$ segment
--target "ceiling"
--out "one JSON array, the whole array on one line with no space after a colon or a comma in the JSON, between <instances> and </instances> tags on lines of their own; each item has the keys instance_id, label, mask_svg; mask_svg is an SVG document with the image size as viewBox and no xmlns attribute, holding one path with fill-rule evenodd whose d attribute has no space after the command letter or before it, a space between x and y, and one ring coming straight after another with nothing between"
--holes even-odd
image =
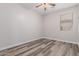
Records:
<instances>
[{"instance_id":1,"label":"ceiling","mask_svg":"<svg viewBox=\"0 0 79 59\"><path fill-rule=\"evenodd\" d=\"M38 3L20 3L18 4L27 9L30 9L37 12L37 13L41 13L39 14L43 15L53 12L66 8L67 8L77 5L79 3L56 3L55 2L56 6L52 8L48 8L45 12L44 9L39 7L40 8L35 8L36 5L38 5Z\"/></svg>"}]
</instances>

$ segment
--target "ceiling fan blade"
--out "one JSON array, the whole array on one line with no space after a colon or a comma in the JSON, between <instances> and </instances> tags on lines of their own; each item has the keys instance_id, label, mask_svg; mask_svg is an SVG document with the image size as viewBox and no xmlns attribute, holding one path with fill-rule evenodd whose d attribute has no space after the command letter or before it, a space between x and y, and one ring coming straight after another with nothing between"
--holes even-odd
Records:
<instances>
[{"instance_id":1,"label":"ceiling fan blade","mask_svg":"<svg viewBox=\"0 0 79 59\"><path fill-rule=\"evenodd\" d=\"M43 5L41 4L34 7L36 7L37 8Z\"/></svg>"},{"instance_id":2,"label":"ceiling fan blade","mask_svg":"<svg viewBox=\"0 0 79 59\"><path fill-rule=\"evenodd\" d=\"M56 6L56 4L50 3L49 4L49 5L54 6Z\"/></svg>"}]
</instances>

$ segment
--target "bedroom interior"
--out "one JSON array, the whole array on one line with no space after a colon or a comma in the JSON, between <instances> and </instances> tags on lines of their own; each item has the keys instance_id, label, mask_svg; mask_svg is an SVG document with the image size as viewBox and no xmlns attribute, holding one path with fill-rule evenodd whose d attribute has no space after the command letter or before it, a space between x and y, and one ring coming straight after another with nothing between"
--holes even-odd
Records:
<instances>
[{"instance_id":1,"label":"bedroom interior","mask_svg":"<svg viewBox=\"0 0 79 59\"><path fill-rule=\"evenodd\" d=\"M0 28L0 56L79 56L79 4L77 3L0 3L0 25L1 23Z\"/></svg>"}]
</instances>

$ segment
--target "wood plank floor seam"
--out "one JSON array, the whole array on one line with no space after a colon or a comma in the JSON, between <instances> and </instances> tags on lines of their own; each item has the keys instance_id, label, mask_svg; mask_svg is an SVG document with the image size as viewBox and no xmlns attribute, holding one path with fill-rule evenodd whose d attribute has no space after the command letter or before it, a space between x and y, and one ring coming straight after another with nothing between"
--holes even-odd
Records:
<instances>
[{"instance_id":1,"label":"wood plank floor seam","mask_svg":"<svg viewBox=\"0 0 79 59\"><path fill-rule=\"evenodd\" d=\"M26 43L19 45L18 46L7 49L0 51L0 56L79 56L79 46L76 44L64 42L60 41L47 39L43 38L44 39L40 39L36 40Z\"/></svg>"}]
</instances>

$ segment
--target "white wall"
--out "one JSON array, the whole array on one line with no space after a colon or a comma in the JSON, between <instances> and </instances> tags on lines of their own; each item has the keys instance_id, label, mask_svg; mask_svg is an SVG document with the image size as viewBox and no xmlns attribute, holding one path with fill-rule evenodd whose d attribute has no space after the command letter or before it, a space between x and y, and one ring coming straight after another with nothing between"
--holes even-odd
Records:
<instances>
[{"instance_id":1,"label":"white wall","mask_svg":"<svg viewBox=\"0 0 79 59\"><path fill-rule=\"evenodd\" d=\"M15 4L0 4L0 49L3 48L18 44L25 42L27 42L41 37L41 16L34 12L30 10L25 9L19 5Z\"/></svg>"},{"instance_id":2,"label":"white wall","mask_svg":"<svg viewBox=\"0 0 79 59\"><path fill-rule=\"evenodd\" d=\"M78 19L77 15L78 11L77 12L77 7L71 7L73 8L69 8L65 9L55 12L52 13L47 15L44 20L44 28L45 26L44 30L44 34L45 32L44 37L53 38L57 38L57 40L61 40L69 42L75 42L79 43L78 34ZM60 15L67 13L68 13L71 12L73 13L73 27L71 31L60 31Z\"/></svg>"},{"instance_id":3,"label":"white wall","mask_svg":"<svg viewBox=\"0 0 79 59\"><path fill-rule=\"evenodd\" d=\"M79 38L79 5L78 7L78 40Z\"/></svg>"},{"instance_id":4,"label":"white wall","mask_svg":"<svg viewBox=\"0 0 79 59\"><path fill-rule=\"evenodd\" d=\"M67 10L63 10L49 14L46 16L42 16L42 17L38 14L33 11L29 10L28 10L24 8L19 5L15 4L0 4L0 50L8 47L16 45L21 43L30 41L36 39L43 37L54 38L59 38L56 40L61 40L71 42L77 42L78 44L79 40L77 33L78 34L79 34L78 31L78 24L79 22L77 18L78 15L77 14L78 11L76 7L65 9ZM60 22L60 15L64 13L68 13L69 12L73 12L74 16L73 17L73 27L72 31L63 31L65 32L60 31L60 24L59 26Z\"/></svg>"}]
</instances>

